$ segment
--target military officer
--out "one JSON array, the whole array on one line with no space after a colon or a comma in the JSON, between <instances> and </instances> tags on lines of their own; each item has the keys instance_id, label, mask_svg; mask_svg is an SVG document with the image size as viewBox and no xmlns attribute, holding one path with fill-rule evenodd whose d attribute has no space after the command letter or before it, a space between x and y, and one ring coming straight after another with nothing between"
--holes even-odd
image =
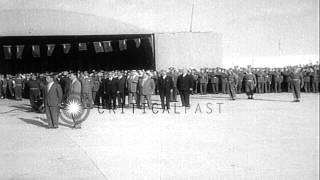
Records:
<instances>
[{"instance_id":1,"label":"military officer","mask_svg":"<svg viewBox=\"0 0 320 180\"><path fill-rule=\"evenodd\" d=\"M254 89L256 86L257 81L256 80L256 76L252 73L251 69L248 69L248 70L245 75L244 78L245 84L245 88L248 98L249 99L253 99Z\"/></svg>"}]
</instances>

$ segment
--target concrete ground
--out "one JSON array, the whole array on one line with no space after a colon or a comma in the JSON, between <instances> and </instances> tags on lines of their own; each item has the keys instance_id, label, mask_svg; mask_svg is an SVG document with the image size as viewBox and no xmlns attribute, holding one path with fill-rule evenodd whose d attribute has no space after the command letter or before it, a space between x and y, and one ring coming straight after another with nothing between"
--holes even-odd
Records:
<instances>
[{"instance_id":1,"label":"concrete ground","mask_svg":"<svg viewBox=\"0 0 320 180\"><path fill-rule=\"evenodd\" d=\"M285 93L280 94L256 94L254 100L247 100L244 94L239 95L237 101L229 101L227 95L220 95L192 96L192 109L185 109L181 107L172 108L170 112L162 113L159 109L157 114L147 109L145 114L140 110L125 109L123 114L120 110L113 112L105 111L102 115L95 109L91 111L89 117L83 124L83 128L78 130L71 129L68 124L60 125L59 129L47 129L45 115L27 112L30 108L27 100L20 102L9 100L0 100L0 179L28 179L32 180L43 179L112 179L135 179L139 180L168 179L176 180L183 179L204 179L267 179L311 180L319 178L319 94L302 94L302 102L298 103L291 102L293 94Z\"/></svg>"}]
</instances>

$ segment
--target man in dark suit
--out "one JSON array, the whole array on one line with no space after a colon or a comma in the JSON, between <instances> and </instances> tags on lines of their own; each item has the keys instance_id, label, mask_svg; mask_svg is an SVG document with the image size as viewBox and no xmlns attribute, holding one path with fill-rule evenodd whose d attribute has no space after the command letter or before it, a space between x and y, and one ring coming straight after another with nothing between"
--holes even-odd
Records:
<instances>
[{"instance_id":1,"label":"man in dark suit","mask_svg":"<svg viewBox=\"0 0 320 180\"><path fill-rule=\"evenodd\" d=\"M126 81L126 77L122 75L124 74L121 72L119 72L118 75L118 91L119 93L117 94L118 100L118 107L121 108L119 107L124 107L125 105L125 97Z\"/></svg>"},{"instance_id":2,"label":"man in dark suit","mask_svg":"<svg viewBox=\"0 0 320 180\"><path fill-rule=\"evenodd\" d=\"M177 82L177 87L179 91L182 103L182 106L189 107L190 107L190 92L192 92L193 83L193 79L192 76L188 75L188 73L186 69L184 69L182 74L178 77Z\"/></svg>"},{"instance_id":3,"label":"man in dark suit","mask_svg":"<svg viewBox=\"0 0 320 180\"><path fill-rule=\"evenodd\" d=\"M49 128L58 128L58 124L59 112L60 105L62 101L63 96L62 94L62 90L59 84L53 81L53 77L52 76L48 76L46 77L47 85L45 91L44 90L45 97L44 101L47 119Z\"/></svg>"},{"instance_id":4,"label":"man in dark suit","mask_svg":"<svg viewBox=\"0 0 320 180\"><path fill-rule=\"evenodd\" d=\"M168 74L163 70L162 72L161 70L161 75L158 79L158 89L161 101L161 106L164 110L166 105L167 109L170 109L170 92L174 91L173 90L173 82L172 77L166 75ZM164 104L164 98L166 98L166 104Z\"/></svg>"},{"instance_id":5,"label":"man in dark suit","mask_svg":"<svg viewBox=\"0 0 320 180\"><path fill-rule=\"evenodd\" d=\"M64 71L59 83L60 83L63 93L63 103L65 103L69 95L68 92L69 94L70 85L71 81L69 77L68 76L68 72L66 71Z\"/></svg>"},{"instance_id":6,"label":"man in dark suit","mask_svg":"<svg viewBox=\"0 0 320 180\"><path fill-rule=\"evenodd\" d=\"M116 99L118 91L118 79L115 77L113 72L109 72L108 77L104 82L104 91L106 95L107 107L109 109L114 108L112 109L116 109Z\"/></svg>"}]
</instances>

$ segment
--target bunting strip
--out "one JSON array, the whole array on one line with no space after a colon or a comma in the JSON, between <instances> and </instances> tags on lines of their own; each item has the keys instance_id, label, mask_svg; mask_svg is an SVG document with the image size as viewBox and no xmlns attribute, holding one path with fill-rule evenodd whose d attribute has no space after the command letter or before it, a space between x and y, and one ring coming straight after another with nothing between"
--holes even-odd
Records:
<instances>
[{"instance_id":1,"label":"bunting strip","mask_svg":"<svg viewBox=\"0 0 320 180\"><path fill-rule=\"evenodd\" d=\"M86 51L87 49L87 44L85 43L79 43L79 51Z\"/></svg>"},{"instance_id":2,"label":"bunting strip","mask_svg":"<svg viewBox=\"0 0 320 180\"><path fill-rule=\"evenodd\" d=\"M6 58L7 60L11 59L12 55L12 52L11 47L13 46L9 45L4 45L3 48L5 60Z\"/></svg>"},{"instance_id":3,"label":"bunting strip","mask_svg":"<svg viewBox=\"0 0 320 180\"><path fill-rule=\"evenodd\" d=\"M55 46L55 44L47 44L47 56L51 56L53 53Z\"/></svg>"},{"instance_id":4,"label":"bunting strip","mask_svg":"<svg viewBox=\"0 0 320 180\"><path fill-rule=\"evenodd\" d=\"M104 48L102 46L101 42L93 42L94 48L96 53L99 53L104 52Z\"/></svg>"},{"instance_id":5,"label":"bunting strip","mask_svg":"<svg viewBox=\"0 0 320 180\"><path fill-rule=\"evenodd\" d=\"M24 49L24 45L16 45L16 59L22 59L22 54Z\"/></svg>"},{"instance_id":6,"label":"bunting strip","mask_svg":"<svg viewBox=\"0 0 320 180\"><path fill-rule=\"evenodd\" d=\"M126 40L119 40L119 47L120 51L126 50L127 48Z\"/></svg>"},{"instance_id":7,"label":"bunting strip","mask_svg":"<svg viewBox=\"0 0 320 180\"><path fill-rule=\"evenodd\" d=\"M110 41L105 41L101 42L103 43L104 52L112 52L113 50L113 49L112 45Z\"/></svg>"},{"instance_id":8,"label":"bunting strip","mask_svg":"<svg viewBox=\"0 0 320 180\"><path fill-rule=\"evenodd\" d=\"M63 43L65 44L62 44L63 48L63 52L66 54L68 54L71 48L71 44L67 43ZM79 47L80 49L80 46Z\"/></svg>"},{"instance_id":9,"label":"bunting strip","mask_svg":"<svg viewBox=\"0 0 320 180\"><path fill-rule=\"evenodd\" d=\"M40 46L38 45L32 45L32 51L33 57L37 58L40 57Z\"/></svg>"},{"instance_id":10,"label":"bunting strip","mask_svg":"<svg viewBox=\"0 0 320 180\"><path fill-rule=\"evenodd\" d=\"M137 49L138 48L139 48L141 44L141 39L139 38L138 38L134 39L134 41Z\"/></svg>"},{"instance_id":11,"label":"bunting strip","mask_svg":"<svg viewBox=\"0 0 320 180\"><path fill-rule=\"evenodd\" d=\"M88 49L88 43L92 43L95 51L97 53L107 52L105 53L111 52L114 50L112 45L113 41L118 41L119 48L120 52L128 49L127 40L131 40L135 43L135 47L137 48L141 47L142 41L142 40L147 39L152 46L153 40L151 37L139 37L137 38L128 39L116 40L105 41L85 42L79 42L78 45L78 50L81 51L87 51ZM14 57L17 59L22 59L23 52L25 48L25 45L3 45L4 59L11 59ZM41 55L40 45L32 45L32 56L36 58L40 57ZM53 53L56 46L56 44L46 44L47 56L52 56ZM72 44L68 43L64 43L60 45L62 45L64 54L68 54L70 52ZM12 49L13 46L16 49Z\"/></svg>"}]
</instances>

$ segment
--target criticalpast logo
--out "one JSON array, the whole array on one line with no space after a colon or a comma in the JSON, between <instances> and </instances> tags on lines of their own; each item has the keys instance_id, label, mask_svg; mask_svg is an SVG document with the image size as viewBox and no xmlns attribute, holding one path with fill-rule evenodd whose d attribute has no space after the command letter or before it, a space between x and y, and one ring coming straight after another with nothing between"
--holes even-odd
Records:
<instances>
[{"instance_id":1,"label":"criticalpast logo","mask_svg":"<svg viewBox=\"0 0 320 180\"><path fill-rule=\"evenodd\" d=\"M81 98L80 94L70 94L65 103L65 104L64 108L61 109L62 113L60 113L60 119L65 122L69 124L77 124L81 123L87 119L89 115L90 111L90 109L86 108L84 108L82 101L81 103Z\"/></svg>"}]
</instances>

